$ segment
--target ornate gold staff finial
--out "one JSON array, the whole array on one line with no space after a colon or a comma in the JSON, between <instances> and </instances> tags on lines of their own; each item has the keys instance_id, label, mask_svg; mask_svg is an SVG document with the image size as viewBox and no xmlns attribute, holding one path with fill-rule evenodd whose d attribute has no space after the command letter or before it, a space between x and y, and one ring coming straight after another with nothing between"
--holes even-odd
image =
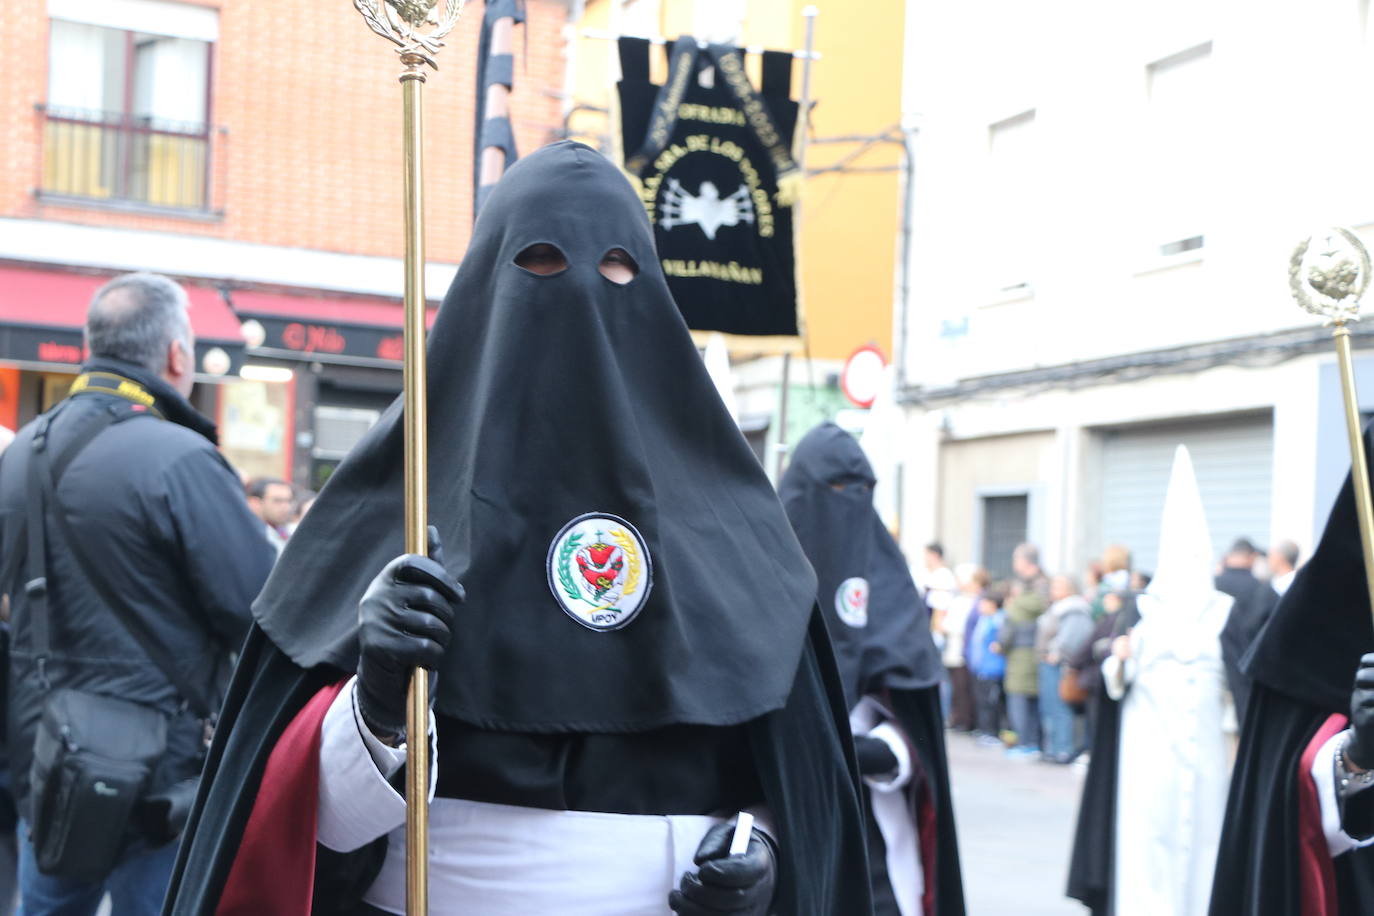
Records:
<instances>
[{"instance_id":1,"label":"ornate gold staff finial","mask_svg":"<svg viewBox=\"0 0 1374 916\"><path fill-rule=\"evenodd\" d=\"M443 39L456 26L465 4L465 0L446 0L442 14L438 12L438 0L354 0L354 5L374 32L397 45L398 52L408 67L423 63L437 70L437 63L433 58L444 45ZM420 60L408 61L407 56L418 55Z\"/></svg>"},{"instance_id":2,"label":"ornate gold staff finial","mask_svg":"<svg viewBox=\"0 0 1374 916\"><path fill-rule=\"evenodd\" d=\"M1345 322L1358 320L1360 300L1369 287L1371 273L1371 262L1369 252L1354 233L1345 228L1333 228L1308 238L1297 246L1290 261L1289 274L1290 290L1301 307L1307 311L1339 326Z\"/></svg>"},{"instance_id":3,"label":"ornate gold staff finial","mask_svg":"<svg viewBox=\"0 0 1374 916\"><path fill-rule=\"evenodd\" d=\"M424 287L423 167L422 156L423 119L422 94L426 67L437 69L436 55L444 45L443 40L457 24L466 0L443 0L442 13L436 0L354 0L354 5L374 32L395 44L404 70L399 77L403 90L405 260L404 399L405 483L405 546L408 554L427 554L427 433L425 390L425 361L426 299ZM413 673L408 697L407 720L408 752L406 786L407 815L406 844L407 876L407 916L427 915L429 745L427 739L429 715L429 672L419 667Z\"/></svg>"},{"instance_id":4,"label":"ornate gold staff finial","mask_svg":"<svg viewBox=\"0 0 1374 916\"><path fill-rule=\"evenodd\" d=\"M1374 614L1374 509L1366 459L1348 323L1359 319L1360 301L1371 282L1371 261L1369 252L1354 233L1344 228L1331 228L1318 233L1301 242L1294 251L1289 264L1289 288L1300 306L1334 326L1333 336L1336 344L1352 466L1351 470L1371 613Z\"/></svg>"}]
</instances>

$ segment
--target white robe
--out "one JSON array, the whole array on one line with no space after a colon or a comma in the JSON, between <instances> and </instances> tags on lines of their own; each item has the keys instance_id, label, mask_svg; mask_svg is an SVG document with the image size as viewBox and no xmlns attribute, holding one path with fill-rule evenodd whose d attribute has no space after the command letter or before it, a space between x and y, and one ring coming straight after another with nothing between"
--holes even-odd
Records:
<instances>
[{"instance_id":1,"label":"white robe","mask_svg":"<svg viewBox=\"0 0 1374 916\"><path fill-rule=\"evenodd\" d=\"M1131 658L1125 663L1110 657L1103 666L1109 693L1122 701L1115 850L1115 916L1205 916L1208 910L1214 869L1226 805L1230 765L1222 720L1226 685L1219 638L1231 606L1230 598L1216 592L1202 611L1181 616L1148 595L1139 598L1142 618L1131 634Z\"/></svg>"}]
</instances>

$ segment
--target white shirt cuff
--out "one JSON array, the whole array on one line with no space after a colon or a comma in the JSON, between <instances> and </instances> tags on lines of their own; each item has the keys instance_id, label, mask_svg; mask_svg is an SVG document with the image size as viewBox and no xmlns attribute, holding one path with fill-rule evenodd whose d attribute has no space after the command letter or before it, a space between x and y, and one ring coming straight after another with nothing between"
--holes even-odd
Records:
<instances>
[{"instance_id":1,"label":"white shirt cuff","mask_svg":"<svg viewBox=\"0 0 1374 916\"><path fill-rule=\"evenodd\" d=\"M885 776L870 776L864 777L866 784L875 791L883 793L895 792L904 788L910 783L912 776L912 763L908 746L900 731L889 722L885 722L868 731L868 737L876 738L888 745L899 763L895 773Z\"/></svg>"},{"instance_id":2,"label":"white shirt cuff","mask_svg":"<svg viewBox=\"0 0 1374 916\"><path fill-rule=\"evenodd\" d=\"M321 730L318 841L330 849L341 852L353 851L402 826L406 818L405 798L388 781L406 762L406 747L389 748L373 736L363 723L356 704L356 678L351 678L327 711ZM429 728L431 754L429 799L433 800L437 779L437 752L434 717L431 712Z\"/></svg>"},{"instance_id":3,"label":"white shirt cuff","mask_svg":"<svg viewBox=\"0 0 1374 916\"><path fill-rule=\"evenodd\" d=\"M1323 831L1327 841L1329 852L1333 858L1349 851L1374 844L1374 837L1362 841L1352 838L1342 830L1338 794L1335 777L1335 754L1337 747L1349 736L1349 730L1337 733L1325 742L1315 756L1311 772L1318 793Z\"/></svg>"},{"instance_id":4,"label":"white shirt cuff","mask_svg":"<svg viewBox=\"0 0 1374 916\"><path fill-rule=\"evenodd\" d=\"M1111 654L1102 663L1102 670L1104 685L1109 698L1115 701L1119 701L1124 697L1130 682L1134 679L1136 664L1134 658L1130 658L1124 661Z\"/></svg>"}]
</instances>

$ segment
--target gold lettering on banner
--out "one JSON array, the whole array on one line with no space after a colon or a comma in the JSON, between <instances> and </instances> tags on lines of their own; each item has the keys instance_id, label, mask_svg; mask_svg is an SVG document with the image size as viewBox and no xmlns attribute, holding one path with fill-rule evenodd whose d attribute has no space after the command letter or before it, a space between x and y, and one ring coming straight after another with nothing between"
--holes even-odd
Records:
<instances>
[{"instance_id":1,"label":"gold lettering on banner","mask_svg":"<svg viewBox=\"0 0 1374 916\"><path fill-rule=\"evenodd\" d=\"M748 123L743 112L735 108L720 106L711 106L692 103L682 103L678 109L678 120L698 121L713 124L741 126L747 126Z\"/></svg>"},{"instance_id":2,"label":"gold lettering on banner","mask_svg":"<svg viewBox=\"0 0 1374 916\"><path fill-rule=\"evenodd\" d=\"M707 278L736 284L757 286L763 284L763 272L761 268L743 266L733 260L724 264L714 261L706 261L671 259L663 259L661 263L665 274L672 277L695 278Z\"/></svg>"},{"instance_id":3,"label":"gold lettering on banner","mask_svg":"<svg viewBox=\"0 0 1374 916\"><path fill-rule=\"evenodd\" d=\"M688 82L696 63L696 55L692 53L683 53L676 56L673 62L674 70L668 85L665 97L656 109L648 133L647 149L661 149L668 143L676 119L675 115L678 110L686 91ZM642 171L644 164L644 155L638 154L626 161L626 169L632 173L638 174Z\"/></svg>"},{"instance_id":4,"label":"gold lettering on banner","mask_svg":"<svg viewBox=\"0 0 1374 916\"><path fill-rule=\"evenodd\" d=\"M760 141L765 147L779 175L796 170L796 166L791 157L790 152L785 146L763 101L753 90L744 71L743 60L737 52L719 54L717 65L742 106L744 114Z\"/></svg>"}]
</instances>

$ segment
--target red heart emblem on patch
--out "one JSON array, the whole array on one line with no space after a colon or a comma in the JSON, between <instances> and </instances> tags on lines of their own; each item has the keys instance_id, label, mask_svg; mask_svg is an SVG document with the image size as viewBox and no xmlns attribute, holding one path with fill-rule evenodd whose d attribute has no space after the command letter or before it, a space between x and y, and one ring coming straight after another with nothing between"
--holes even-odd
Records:
<instances>
[{"instance_id":1,"label":"red heart emblem on patch","mask_svg":"<svg viewBox=\"0 0 1374 916\"><path fill-rule=\"evenodd\" d=\"M624 556L615 545L608 545L598 541L580 551L575 559L583 577L593 588L598 599L613 586L624 567Z\"/></svg>"}]
</instances>

